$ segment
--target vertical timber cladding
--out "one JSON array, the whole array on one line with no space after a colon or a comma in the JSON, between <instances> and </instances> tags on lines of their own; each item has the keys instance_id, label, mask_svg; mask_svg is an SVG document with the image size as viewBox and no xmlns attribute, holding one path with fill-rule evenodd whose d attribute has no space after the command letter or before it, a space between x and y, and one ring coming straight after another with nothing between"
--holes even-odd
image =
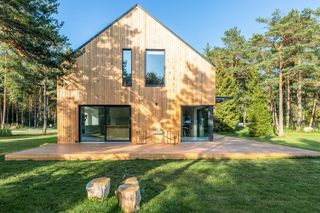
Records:
<instances>
[{"instance_id":1,"label":"vertical timber cladding","mask_svg":"<svg viewBox=\"0 0 320 213\"><path fill-rule=\"evenodd\" d=\"M99 105L130 105L132 114L131 143L154 143L158 142L169 143L179 143L181 139L180 132L180 113L181 105L215 105L215 71L213 66L184 42L142 9L140 6L136 6L91 40L82 47L85 51L77 60L73 74L64 78L64 85L58 85L57 91L58 135L58 143L74 143L79 141L78 135L78 105L92 104ZM159 87L151 87L145 86L145 49L165 49L165 86ZM127 87L122 86L122 48L132 48L132 87Z\"/></svg>"}]
</instances>

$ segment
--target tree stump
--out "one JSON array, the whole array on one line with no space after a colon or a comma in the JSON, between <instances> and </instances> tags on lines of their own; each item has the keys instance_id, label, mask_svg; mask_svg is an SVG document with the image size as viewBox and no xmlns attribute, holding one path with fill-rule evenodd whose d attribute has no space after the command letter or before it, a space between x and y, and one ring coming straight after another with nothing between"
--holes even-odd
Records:
<instances>
[{"instance_id":1,"label":"tree stump","mask_svg":"<svg viewBox=\"0 0 320 213\"><path fill-rule=\"evenodd\" d=\"M136 177L131 177L126 179L121 183L124 184L130 184L134 185L134 184L138 185L139 183Z\"/></svg>"},{"instance_id":2,"label":"tree stump","mask_svg":"<svg viewBox=\"0 0 320 213\"><path fill-rule=\"evenodd\" d=\"M101 177L103 178L97 178L92 180L86 185L87 195L89 199L93 198L97 198L102 199L107 198L108 195L110 190L110 183L111 179L106 177Z\"/></svg>"},{"instance_id":3,"label":"tree stump","mask_svg":"<svg viewBox=\"0 0 320 213\"><path fill-rule=\"evenodd\" d=\"M129 213L136 212L140 207L141 196L139 187L138 182L136 178L129 178L122 182L125 184L120 185L115 193L121 208L125 213ZM132 183L134 184L129 184Z\"/></svg>"}]
</instances>

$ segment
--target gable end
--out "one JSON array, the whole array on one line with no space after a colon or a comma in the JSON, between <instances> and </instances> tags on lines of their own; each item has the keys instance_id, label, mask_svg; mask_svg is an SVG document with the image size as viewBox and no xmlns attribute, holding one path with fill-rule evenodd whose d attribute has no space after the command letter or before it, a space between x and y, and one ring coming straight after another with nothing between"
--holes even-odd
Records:
<instances>
[{"instance_id":1,"label":"gable end","mask_svg":"<svg viewBox=\"0 0 320 213\"><path fill-rule=\"evenodd\" d=\"M111 23L105 27L83 44L74 51L77 51L83 48L89 43L96 38L102 33L109 28L118 21L124 17L136 8L140 8L141 9L152 18L157 22L171 33L176 37L190 48L196 53L200 56L207 62L215 68L215 65L210 61L202 54L199 52L188 43L179 36L169 28L161 22L155 17L138 4L135 5L123 14L120 17L116 19Z\"/></svg>"}]
</instances>

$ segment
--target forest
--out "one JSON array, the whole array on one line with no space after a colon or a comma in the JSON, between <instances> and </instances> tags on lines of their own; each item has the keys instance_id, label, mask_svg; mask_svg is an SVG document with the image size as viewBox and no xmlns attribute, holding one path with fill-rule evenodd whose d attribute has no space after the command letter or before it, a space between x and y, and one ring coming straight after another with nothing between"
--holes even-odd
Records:
<instances>
[{"instance_id":1,"label":"forest","mask_svg":"<svg viewBox=\"0 0 320 213\"><path fill-rule=\"evenodd\" d=\"M231 96L233 99L217 104L215 111L215 127L217 131L231 131L238 127L248 127L250 135L257 136L277 135L282 136L288 131L319 131L320 111L318 106L320 91L320 8L316 10L308 9L300 10L292 10L286 14L282 14L280 10L275 10L269 18L259 17L255 20L264 27L264 34L253 34L248 40L241 34L241 30L236 27L226 30L222 39L224 47L212 47L208 44L204 50L206 56L216 67L217 96Z\"/></svg>"},{"instance_id":2,"label":"forest","mask_svg":"<svg viewBox=\"0 0 320 213\"><path fill-rule=\"evenodd\" d=\"M46 134L48 125L55 127L56 122L56 88L59 77L68 74L76 57L76 52L72 51L68 38L60 34L59 30L64 25L53 17L58 11L58 4L56 0L36 1L12 0L11 1L1 2L0 7L1 12L0 15L0 115L1 131L13 127L17 128L25 126L28 127L43 127L43 134Z\"/></svg>"}]
</instances>

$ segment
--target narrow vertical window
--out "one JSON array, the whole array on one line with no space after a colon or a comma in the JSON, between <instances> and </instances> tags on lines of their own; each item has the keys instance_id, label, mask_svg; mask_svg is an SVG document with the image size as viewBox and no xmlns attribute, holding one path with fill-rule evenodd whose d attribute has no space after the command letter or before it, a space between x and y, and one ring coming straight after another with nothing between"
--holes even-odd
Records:
<instances>
[{"instance_id":1,"label":"narrow vertical window","mask_svg":"<svg viewBox=\"0 0 320 213\"><path fill-rule=\"evenodd\" d=\"M165 54L164 50L146 50L145 57L145 76L146 86L162 86L164 85L165 65Z\"/></svg>"},{"instance_id":2,"label":"narrow vertical window","mask_svg":"<svg viewBox=\"0 0 320 213\"><path fill-rule=\"evenodd\" d=\"M132 50L130 49L123 49L122 52L122 82L123 86L132 86Z\"/></svg>"}]
</instances>

